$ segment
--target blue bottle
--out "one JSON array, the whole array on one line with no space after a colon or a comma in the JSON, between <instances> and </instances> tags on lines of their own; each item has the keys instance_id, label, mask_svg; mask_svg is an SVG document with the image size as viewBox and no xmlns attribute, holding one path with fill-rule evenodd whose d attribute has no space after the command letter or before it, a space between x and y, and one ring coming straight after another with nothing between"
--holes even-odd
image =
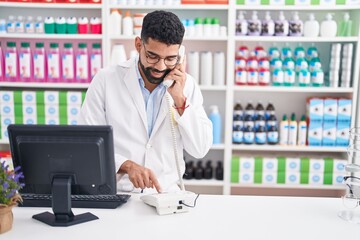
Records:
<instances>
[{"instance_id":1,"label":"blue bottle","mask_svg":"<svg viewBox=\"0 0 360 240\"><path fill-rule=\"evenodd\" d=\"M214 105L212 106L210 106L211 112L209 116L210 121L211 120L213 127L213 144L220 144L221 142L221 125L222 127L220 112L219 114L218 106Z\"/></svg>"}]
</instances>

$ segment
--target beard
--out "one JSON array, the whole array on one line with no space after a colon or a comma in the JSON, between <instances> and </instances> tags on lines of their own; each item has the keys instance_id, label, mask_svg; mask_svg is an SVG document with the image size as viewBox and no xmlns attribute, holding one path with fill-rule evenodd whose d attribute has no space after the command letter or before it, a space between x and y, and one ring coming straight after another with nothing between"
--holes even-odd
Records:
<instances>
[{"instance_id":1,"label":"beard","mask_svg":"<svg viewBox=\"0 0 360 240\"><path fill-rule=\"evenodd\" d=\"M150 67L146 67L142 64L140 58L139 60L139 64L146 78L150 83L155 84L159 84L164 81L165 76L173 69L168 69L161 71L158 70L154 68ZM154 77L151 75L151 71L159 73L163 73L164 74L160 77Z\"/></svg>"}]
</instances>

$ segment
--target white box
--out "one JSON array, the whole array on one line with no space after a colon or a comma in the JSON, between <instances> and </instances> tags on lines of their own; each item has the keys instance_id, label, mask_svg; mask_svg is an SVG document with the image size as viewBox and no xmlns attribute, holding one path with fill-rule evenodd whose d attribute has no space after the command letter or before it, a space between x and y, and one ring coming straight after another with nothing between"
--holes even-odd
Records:
<instances>
[{"instance_id":1,"label":"white box","mask_svg":"<svg viewBox=\"0 0 360 240\"><path fill-rule=\"evenodd\" d=\"M45 120L45 124L48 125L59 125L59 118L57 117L46 117Z\"/></svg>"},{"instance_id":2,"label":"white box","mask_svg":"<svg viewBox=\"0 0 360 240\"><path fill-rule=\"evenodd\" d=\"M1 116L1 125L3 128L8 126L8 125L16 123L15 122L15 117L13 116Z\"/></svg>"},{"instance_id":3,"label":"white box","mask_svg":"<svg viewBox=\"0 0 360 240\"><path fill-rule=\"evenodd\" d=\"M308 112L310 120L311 121L317 121L321 122L323 121L324 109L324 100L322 99L317 98L313 98L308 101Z\"/></svg>"},{"instance_id":4,"label":"white box","mask_svg":"<svg viewBox=\"0 0 360 240\"><path fill-rule=\"evenodd\" d=\"M296 172L286 172L285 184L300 184L300 173Z\"/></svg>"},{"instance_id":5,"label":"white box","mask_svg":"<svg viewBox=\"0 0 360 240\"><path fill-rule=\"evenodd\" d=\"M263 167L262 171L265 172L275 172L273 171L277 172L278 168L278 160L275 158L263 158Z\"/></svg>"},{"instance_id":6,"label":"white box","mask_svg":"<svg viewBox=\"0 0 360 240\"><path fill-rule=\"evenodd\" d=\"M255 159L253 158L244 157L240 157L240 172L250 172L254 173L255 165Z\"/></svg>"},{"instance_id":7,"label":"white box","mask_svg":"<svg viewBox=\"0 0 360 240\"><path fill-rule=\"evenodd\" d=\"M26 117L36 117L37 115L37 108L36 104L23 104L23 116Z\"/></svg>"},{"instance_id":8,"label":"white box","mask_svg":"<svg viewBox=\"0 0 360 240\"><path fill-rule=\"evenodd\" d=\"M82 101L82 92L78 92L71 91L67 92L67 105L80 105L81 107Z\"/></svg>"},{"instance_id":9,"label":"white box","mask_svg":"<svg viewBox=\"0 0 360 240\"><path fill-rule=\"evenodd\" d=\"M72 105L68 105L67 108L67 114L68 118L72 117L76 117L80 115L81 106Z\"/></svg>"},{"instance_id":10,"label":"white box","mask_svg":"<svg viewBox=\"0 0 360 240\"><path fill-rule=\"evenodd\" d=\"M23 119L23 123L29 125L37 124L37 117L35 116L24 116Z\"/></svg>"},{"instance_id":11,"label":"white box","mask_svg":"<svg viewBox=\"0 0 360 240\"><path fill-rule=\"evenodd\" d=\"M308 133L308 141L310 146L321 146L322 144L322 133L323 129L322 128L322 124L315 123L310 122Z\"/></svg>"},{"instance_id":12,"label":"white box","mask_svg":"<svg viewBox=\"0 0 360 240\"><path fill-rule=\"evenodd\" d=\"M277 182L277 172L272 172L274 171L266 172L266 171L262 173L262 183L265 184L276 184Z\"/></svg>"},{"instance_id":13,"label":"white box","mask_svg":"<svg viewBox=\"0 0 360 240\"><path fill-rule=\"evenodd\" d=\"M334 159L333 162L333 173L340 173L342 174L346 173L345 168L345 167L348 163L347 160L341 159Z\"/></svg>"},{"instance_id":14,"label":"white box","mask_svg":"<svg viewBox=\"0 0 360 240\"><path fill-rule=\"evenodd\" d=\"M245 5L261 5L261 1L259 0L245 0Z\"/></svg>"},{"instance_id":15,"label":"white box","mask_svg":"<svg viewBox=\"0 0 360 240\"><path fill-rule=\"evenodd\" d=\"M350 122L351 121L351 117L352 111L351 112L352 104L352 100L348 99L339 99L338 102L338 115L337 117L338 121L346 121Z\"/></svg>"},{"instance_id":16,"label":"white box","mask_svg":"<svg viewBox=\"0 0 360 240\"><path fill-rule=\"evenodd\" d=\"M1 139L3 139L7 140L8 138L8 134L7 127L9 126L2 126L1 131Z\"/></svg>"},{"instance_id":17,"label":"white box","mask_svg":"<svg viewBox=\"0 0 360 240\"><path fill-rule=\"evenodd\" d=\"M359 5L360 4L360 0L346 0L345 3L347 5Z\"/></svg>"},{"instance_id":18,"label":"white box","mask_svg":"<svg viewBox=\"0 0 360 240\"><path fill-rule=\"evenodd\" d=\"M336 122L327 122L323 124L323 131L322 136L323 134L322 145L325 146L335 146L336 144L337 129L336 128Z\"/></svg>"},{"instance_id":19,"label":"white box","mask_svg":"<svg viewBox=\"0 0 360 240\"><path fill-rule=\"evenodd\" d=\"M250 172L240 172L239 177L239 183L241 183L246 184L246 183L250 184L254 183L254 173Z\"/></svg>"},{"instance_id":20,"label":"white box","mask_svg":"<svg viewBox=\"0 0 360 240\"><path fill-rule=\"evenodd\" d=\"M313 173L315 172L310 172L309 175L309 184L319 185L323 185L323 173L317 173L319 172Z\"/></svg>"},{"instance_id":21,"label":"white box","mask_svg":"<svg viewBox=\"0 0 360 240\"><path fill-rule=\"evenodd\" d=\"M281 6L285 5L285 0L271 0L269 1L269 5L272 5L270 6L274 5Z\"/></svg>"},{"instance_id":22,"label":"white box","mask_svg":"<svg viewBox=\"0 0 360 240\"><path fill-rule=\"evenodd\" d=\"M336 5L336 0L320 0L320 3L318 4L322 5L326 5L327 6L332 5Z\"/></svg>"},{"instance_id":23,"label":"white box","mask_svg":"<svg viewBox=\"0 0 360 240\"><path fill-rule=\"evenodd\" d=\"M22 103L25 104L36 104L36 92L34 91L23 91L22 94Z\"/></svg>"},{"instance_id":24,"label":"white box","mask_svg":"<svg viewBox=\"0 0 360 240\"><path fill-rule=\"evenodd\" d=\"M338 109L338 103L336 99L325 99L324 102L324 121L327 121L336 122L337 115Z\"/></svg>"},{"instance_id":25,"label":"white box","mask_svg":"<svg viewBox=\"0 0 360 240\"><path fill-rule=\"evenodd\" d=\"M45 117L58 117L59 115L59 106L57 105L49 104L45 104Z\"/></svg>"},{"instance_id":26,"label":"white box","mask_svg":"<svg viewBox=\"0 0 360 240\"><path fill-rule=\"evenodd\" d=\"M68 118L68 119L67 122L68 120L68 125L78 125L79 119L78 117L71 117L73 118Z\"/></svg>"},{"instance_id":27,"label":"white box","mask_svg":"<svg viewBox=\"0 0 360 240\"><path fill-rule=\"evenodd\" d=\"M3 116L15 116L15 112L14 105L13 103L3 103L1 104L1 108L0 115Z\"/></svg>"},{"instance_id":28,"label":"white box","mask_svg":"<svg viewBox=\"0 0 360 240\"><path fill-rule=\"evenodd\" d=\"M343 178L345 175L345 173L341 174L342 173L336 173L334 174L333 175L333 180L332 178L333 185L344 185Z\"/></svg>"},{"instance_id":29,"label":"white box","mask_svg":"<svg viewBox=\"0 0 360 240\"><path fill-rule=\"evenodd\" d=\"M12 91L0 91L0 102L3 103L9 103L13 104L14 102L14 92Z\"/></svg>"},{"instance_id":30,"label":"white box","mask_svg":"<svg viewBox=\"0 0 360 240\"><path fill-rule=\"evenodd\" d=\"M322 159L317 159L311 158L309 161L309 172L320 173L324 173L325 165L325 161Z\"/></svg>"},{"instance_id":31,"label":"white box","mask_svg":"<svg viewBox=\"0 0 360 240\"><path fill-rule=\"evenodd\" d=\"M59 92L57 91L44 91L44 97L45 105L48 104L59 104Z\"/></svg>"},{"instance_id":32,"label":"white box","mask_svg":"<svg viewBox=\"0 0 360 240\"><path fill-rule=\"evenodd\" d=\"M300 172L301 160L298 158L287 158L286 161L286 172Z\"/></svg>"},{"instance_id":33,"label":"white box","mask_svg":"<svg viewBox=\"0 0 360 240\"><path fill-rule=\"evenodd\" d=\"M293 5L311 5L311 0L295 0L295 4Z\"/></svg>"}]
</instances>

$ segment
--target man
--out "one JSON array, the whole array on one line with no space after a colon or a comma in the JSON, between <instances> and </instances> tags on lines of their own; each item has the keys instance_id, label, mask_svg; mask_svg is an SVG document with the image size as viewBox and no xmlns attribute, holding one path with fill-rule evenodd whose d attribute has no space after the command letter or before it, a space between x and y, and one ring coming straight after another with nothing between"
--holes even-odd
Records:
<instances>
[{"instance_id":1,"label":"man","mask_svg":"<svg viewBox=\"0 0 360 240\"><path fill-rule=\"evenodd\" d=\"M184 32L184 28L178 17L173 13L162 11L154 11L146 15L143 21L141 36L135 38L135 47L139 54L136 58L131 59L121 64L103 69L96 75L88 89L86 97L81 110L81 124L100 125L112 125L114 134L115 163L118 175L118 190L123 191L144 191L170 192L179 190L177 183L179 179L175 159L174 146L169 110L174 123L176 138L176 150L181 161L180 165L181 175L185 170L185 164L183 160L183 149L196 158L203 158L208 151L212 143L212 126L203 108L203 97L193 78L185 73L186 60L180 63L179 49L182 43ZM173 84L168 88L164 85L163 80L174 80ZM167 103L167 94L170 94L171 106Z\"/></svg>"}]
</instances>

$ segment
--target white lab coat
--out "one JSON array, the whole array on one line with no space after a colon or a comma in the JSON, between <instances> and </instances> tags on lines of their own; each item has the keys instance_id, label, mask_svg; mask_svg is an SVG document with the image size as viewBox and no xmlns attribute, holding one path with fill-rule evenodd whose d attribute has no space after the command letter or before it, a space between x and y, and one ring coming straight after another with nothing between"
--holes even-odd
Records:
<instances>
[{"instance_id":1,"label":"white lab coat","mask_svg":"<svg viewBox=\"0 0 360 240\"><path fill-rule=\"evenodd\" d=\"M152 170L157 177L163 191L172 191L177 188L178 176L174 155L174 151L169 114L169 109L166 99L166 93L162 101L160 110L150 137L148 137L147 120L144 101L140 87L136 71L137 63L135 57L121 64L100 70L94 78L87 91L86 97L81 110L80 124L93 125L109 125L113 127L114 138L115 166L117 171L126 160L131 160ZM180 161L181 175L185 170L185 163L183 159L183 148L195 158L203 158L210 148L212 143L212 125L203 108L203 98L199 88L191 76L187 75L184 91L189 106L181 117L175 109L171 108L176 124L177 148ZM140 191L133 186L126 174L118 178L118 191Z\"/></svg>"}]
</instances>

